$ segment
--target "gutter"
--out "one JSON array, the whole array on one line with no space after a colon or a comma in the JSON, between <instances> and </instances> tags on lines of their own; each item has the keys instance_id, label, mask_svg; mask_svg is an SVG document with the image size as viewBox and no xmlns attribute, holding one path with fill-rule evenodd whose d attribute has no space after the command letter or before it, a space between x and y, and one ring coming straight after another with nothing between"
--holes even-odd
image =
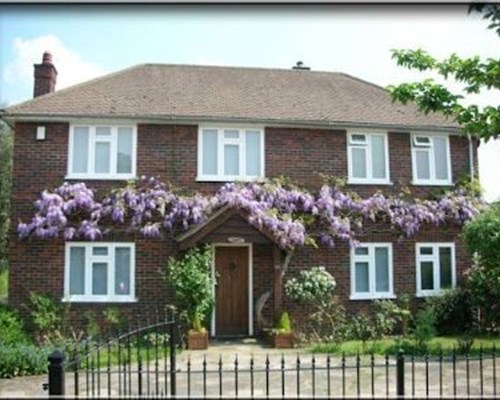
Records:
<instances>
[{"instance_id":1,"label":"gutter","mask_svg":"<svg viewBox=\"0 0 500 400\"><path fill-rule=\"evenodd\" d=\"M13 132L14 131L14 127L10 122L11 119L5 117L6 114L5 109L0 109L0 120L4 121L10 128Z\"/></svg>"},{"instance_id":2,"label":"gutter","mask_svg":"<svg viewBox=\"0 0 500 400\"><path fill-rule=\"evenodd\" d=\"M28 121L51 121L58 122L99 120L127 120L133 123L162 123L199 125L205 123L230 124L248 124L254 126L258 124L265 125L269 127L285 127L335 129L365 128L374 129L383 129L407 132L412 131L418 131L425 132L434 131L454 133L459 134L461 130L459 127L444 127L429 125L417 125L381 124L365 122L339 121L320 121L263 119L197 116L188 117L184 116L159 116L137 115L114 115L91 114L86 115L68 114L55 115L39 114L10 114L6 113L6 119L13 121L19 120Z\"/></svg>"},{"instance_id":3,"label":"gutter","mask_svg":"<svg viewBox=\"0 0 500 400\"><path fill-rule=\"evenodd\" d=\"M469 169L471 181L475 179L474 159L474 154L473 147L472 138L470 134L468 134L467 137L468 137L469 157Z\"/></svg>"}]
</instances>

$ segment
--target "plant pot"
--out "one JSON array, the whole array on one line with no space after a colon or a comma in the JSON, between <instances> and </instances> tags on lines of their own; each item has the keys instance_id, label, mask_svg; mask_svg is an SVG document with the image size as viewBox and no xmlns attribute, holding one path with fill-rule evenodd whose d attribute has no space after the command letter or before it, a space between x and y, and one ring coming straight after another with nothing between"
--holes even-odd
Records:
<instances>
[{"instance_id":1,"label":"plant pot","mask_svg":"<svg viewBox=\"0 0 500 400\"><path fill-rule=\"evenodd\" d=\"M205 331L195 331L191 330L188 332L187 341L187 346L189 350L204 350L208 348L208 333L205 329Z\"/></svg>"},{"instance_id":2,"label":"plant pot","mask_svg":"<svg viewBox=\"0 0 500 400\"><path fill-rule=\"evenodd\" d=\"M294 346L294 335L293 331L288 333L273 333L271 337L272 339L272 344L274 348L293 348Z\"/></svg>"}]
</instances>

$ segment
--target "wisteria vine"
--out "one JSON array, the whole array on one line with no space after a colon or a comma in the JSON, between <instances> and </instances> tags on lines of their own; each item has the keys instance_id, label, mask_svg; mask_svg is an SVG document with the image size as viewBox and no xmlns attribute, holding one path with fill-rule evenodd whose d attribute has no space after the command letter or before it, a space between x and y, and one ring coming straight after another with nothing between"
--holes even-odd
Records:
<instances>
[{"instance_id":1,"label":"wisteria vine","mask_svg":"<svg viewBox=\"0 0 500 400\"><path fill-rule=\"evenodd\" d=\"M106 234L120 229L126 232L139 232L144 238L157 238L168 233L177 234L203 222L214 212L226 206L246 210L249 224L257 228L265 228L273 234L281 248L288 249L305 245L316 245L318 241L328 246L333 246L336 240L347 241L351 246L355 246L366 222L387 222L392 230L406 236L414 235L426 224L439 225L450 222L461 225L475 217L485 205L482 200L463 189L455 189L434 200L405 199L403 195L385 197L381 192L364 199L333 186L325 185L315 195L291 185L282 184L276 181L224 184L214 195L183 195L171 186L156 179L143 177L138 182L110 192L101 199L97 199L95 193L83 183L65 183L51 192L45 190L35 204L36 212L29 224L19 222L18 231L21 238L34 237L47 239L52 238L99 240Z\"/></svg>"}]
</instances>

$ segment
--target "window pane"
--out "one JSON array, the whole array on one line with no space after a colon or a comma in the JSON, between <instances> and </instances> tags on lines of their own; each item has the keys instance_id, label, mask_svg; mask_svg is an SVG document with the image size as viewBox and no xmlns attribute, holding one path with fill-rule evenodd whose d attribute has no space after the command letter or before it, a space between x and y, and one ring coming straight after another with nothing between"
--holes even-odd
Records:
<instances>
[{"instance_id":1,"label":"window pane","mask_svg":"<svg viewBox=\"0 0 500 400\"><path fill-rule=\"evenodd\" d=\"M366 142L366 136L362 134L354 134L352 135L351 136L351 140L354 142L358 142L362 143Z\"/></svg>"},{"instance_id":2,"label":"window pane","mask_svg":"<svg viewBox=\"0 0 500 400\"><path fill-rule=\"evenodd\" d=\"M384 179L386 178L386 165L385 142L384 137L376 135L371 137L372 165L372 172L373 178Z\"/></svg>"},{"instance_id":3,"label":"window pane","mask_svg":"<svg viewBox=\"0 0 500 400\"><path fill-rule=\"evenodd\" d=\"M224 138L227 139L238 139L239 137L239 131L237 130L225 130L224 133Z\"/></svg>"},{"instance_id":4,"label":"window pane","mask_svg":"<svg viewBox=\"0 0 500 400\"><path fill-rule=\"evenodd\" d=\"M355 249L355 255L368 255L368 251L369 251L368 247L358 247L356 248Z\"/></svg>"},{"instance_id":5,"label":"window pane","mask_svg":"<svg viewBox=\"0 0 500 400\"><path fill-rule=\"evenodd\" d=\"M217 130L204 130L202 134L203 154L203 158L202 173L205 175L217 175Z\"/></svg>"},{"instance_id":6,"label":"window pane","mask_svg":"<svg viewBox=\"0 0 500 400\"><path fill-rule=\"evenodd\" d=\"M432 255L433 253L433 248L431 247L421 247L420 250L420 254L423 255Z\"/></svg>"},{"instance_id":7,"label":"window pane","mask_svg":"<svg viewBox=\"0 0 500 400\"><path fill-rule=\"evenodd\" d=\"M418 179L430 179L429 151L425 150L417 150L415 153L416 158L417 178Z\"/></svg>"},{"instance_id":8,"label":"window pane","mask_svg":"<svg viewBox=\"0 0 500 400\"><path fill-rule=\"evenodd\" d=\"M107 273L108 263L92 263L92 295L107 295Z\"/></svg>"},{"instance_id":9,"label":"window pane","mask_svg":"<svg viewBox=\"0 0 500 400\"><path fill-rule=\"evenodd\" d=\"M70 247L70 255L69 288L69 295L83 295L85 292L85 247Z\"/></svg>"},{"instance_id":10,"label":"window pane","mask_svg":"<svg viewBox=\"0 0 500 400\"><path fill-rule=\"evenodd\" d=\"M261 136L259 131L247 131L245 141L246 139L246 175L253 176L261 176L261 149L260 136Z\"/></svg>"},{"instance_id":11,"label":"window pane","mask_svg":"<svg viewBox=\"0 0 500 400\"><path fill-rule=\"evenodd\" d=\"M388 248L377 247L379 248L375 248L375 287L376 292L389 292L389 253Z\"/></svg>"},{"instance_id":12,"label":"window pane","mask_svg":"<svg viewBox=\"0 0 500 400\"><path fill-rule=\"evenodd\" d=\"M73 155L72 166L72 173L86 173L88 169L88 161L89 139L88 127L75 127L74 130L73 143L73 147L72 151Z\"/></svg>"},{"instance_id":13,"label":"window pane","mask_svg":"<svg viewBox=\"0 0 500 400\"><path fill-rule=\"evenodd\" d=\"M118 128L117 149L117 173L132 173L132 165L133 137L131 128Z\"/></svg>"},{"instance_id":14,"label":"window pane","mask_svg":"<svg viewBox=\"0 0 500 400\"><path fill-rule=\"evenodd\" d=\"M110 127L97 127L96 130L96 135L99 137L110 137L111 135L111 131Z\"/></svg>"},{"instance_id":15,"label":"window pane","mask_svg":"<svg viewBox=\"0 0 500 400\"><path fill-rule=\"evenodd\" d=\"M355 293L365 292L369 292L369 264L366 262L355 262Z\"/></svg>"},{"instance_id":16,"label":"window pane","mask_svg":"<svg viewBox=\"0 0 500 400\"><path fill-rule=\"evenodd\" d=\"M115 251L115 294L120 295L130 295L130 249L123 247L117 247Z\"/></svg>"},{"instance_id":17,"label":"window pane","mask_svg":"<svg viewBox=\"0 0 500 400\"><path fill-rule=\"evenodd\" d=\"M452 268L451 251L451 247L440 247L439 250L440 272L440 278L441 288L443 289L452 288Z\"/></svg>"},{"instance_id":18,"label":"window pane","mask_svg":"<svg viewBox=\"0 0 500 400\"><path fill-rule=\"evenodd\" d=\"M425 261L420 263L421 273L421 289L424 290L434 290L433 262L431 261Z\"/></svg>"},{"instance_id":19,"label":"window pane","mask_svg":"<svg viewBox=\"0 0 500 400\"><path fill-rule=\"evenodd\" d=\"M224 175L239 175L239 145L224 145Z\"/></svg>"},{"instance_id":20,"label":"window pane","mask_svg":"<svg viewBox=\"0 0 500 400\"><path fill-rule=\"evenodd\" d=\"M92 250L92 255L97 256L107 256L108 254L108 248L106 247L93 247Z\"/></svg>"},{"instance_id":21,"label":"window pane","mask_svg":"<svg viewBox=\"0 0 500 400\"><path fill-rule=\"evenodd\" d=\"M352 147L352 170L353 178L367 178L366 165L366 148Z\"/></svg>"},{"instance_id":22,"label":"window pane","mask_svg":"<svg viewBox=\"0 0 500 400\"><path fill-rule=\"evenodd\" d=\"M95 173L110 173L110 150L111 146L109 142L96 142L95 149Z\"/></svg>"},{"instance_id":23,"label":"window pane","mask_svg":"<svg viewBox=\"0 0 500 400\"><path fill-rule=\"evenodd\" d=\"M434 140L435 171L436 179L441 179L445 180L448 179L448 169L447 164L448 166L446 143L446 138L440 137L434 137L433 142Z\"/></svg>"}]
</instances>

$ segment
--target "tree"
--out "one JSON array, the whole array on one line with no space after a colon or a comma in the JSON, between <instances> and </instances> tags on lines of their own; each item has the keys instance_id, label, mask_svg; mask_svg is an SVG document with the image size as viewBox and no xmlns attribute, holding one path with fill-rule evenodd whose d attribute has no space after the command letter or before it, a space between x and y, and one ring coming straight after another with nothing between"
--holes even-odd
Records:
<instances>
[{"instance_id":1,"label":"tree","mask_svg":"<svg viewBox=\"0 0 500 400\"><path fill-rule=\"evenodd\" d=\"M9 127L2 121L0 121L0 270L8 265L6 258L7 254L8 232L9 227L11 182L12 162L12 133Z\"/></svg>"},{"instance_id":2,"label":"tree","mask_svg":"<svg viewBox=\"0 0 500 400\"><path fill-rule=\"evenodd\" d=\"M395 86L388 86L393 100L404 103L415 102L419 109L425 113L438 111L455 119L463 129L464 133L487 141L500 135L500 105L492 105L481 108L476 105L463 105L463 95L453 93L443 85L437 83L429 78L421 82L405 83ZM454 53L441 62L422 49L413 50L401 49L392 51L392 58L396 60L397 64L412 70L436 72L446 80L451 78L463 85L463 91L468 94L477 94L484 90L500 90L500 59L489 58L483 61L477 56L469 58L461 58ZM490 20L489 29L494 29L500 37L500 4L476 4L469 7L469 12L481 12L484 19Z\"/></svg>"}]
</instances>

